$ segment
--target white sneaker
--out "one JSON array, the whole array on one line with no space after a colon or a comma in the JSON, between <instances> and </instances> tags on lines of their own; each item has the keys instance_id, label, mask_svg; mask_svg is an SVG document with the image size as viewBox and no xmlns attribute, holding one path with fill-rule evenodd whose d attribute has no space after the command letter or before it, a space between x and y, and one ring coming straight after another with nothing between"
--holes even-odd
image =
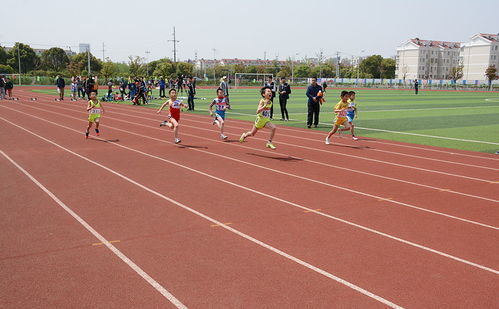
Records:
<instances>
[{"instance_id":1,"label":"white sneaker","mask_svg":"<svg viewBox=\"0 0 499 309\"><path fill-rule=\"evenodd\" d=\"M325 139L325 144L328 145L330 144L330 140L327 136Z\"/></svg>"},{"instance_id":2,"label":"white sneaker","mask_svg":"<svg viewBox=\"0 0 499 309\"><path fill-rule=\"evenodd\" d=\"M225 140L229 137L224 135L225 134L221 134L220 137L222 140Z\"/></svg>"},{"instance_id":3,"label":"white sneaker","mask_svg":"<svg viewBox=\"0 0 499 309\"><path fill-rule=\"evenodd\" d=\"M182 141L181 140L180 138L175 138L174 142L176 143L174 144L178 144Z\"/></svg>"},{"instance_id":4,"label":"white sneaker","mask_svg":"<svg viewBox=\"0 0 499 309\"><path fill-rule=\"evenodd\" d=\"M359 139L357 137L353 136L352 135L352 140L356 141Z\"/></svg>"}]
</instances>

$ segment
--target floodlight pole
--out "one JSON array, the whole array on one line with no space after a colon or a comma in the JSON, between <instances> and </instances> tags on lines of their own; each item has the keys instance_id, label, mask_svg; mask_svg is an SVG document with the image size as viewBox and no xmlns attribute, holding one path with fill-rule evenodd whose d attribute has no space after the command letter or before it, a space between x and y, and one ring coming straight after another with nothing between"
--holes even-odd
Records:
<instances>
[{"instance_id":1,"label":"floodlight pole","mask_svg":"<svg viewBox=\"0 0 499 309\"><path fill-rule=\"evenodd\" d=\"M21 85L21 68L20 51L20 44L18 41L18 46L17 50L18 54L18 63L19 79L19 85Z\"/></svg>"},{"instance_id":2,"label":"floodlight pole","mask_svg":"<svg viewBox=\"0 0 499 309\"><path fill-rule=\"evenodd\" d=\"M87 57L88 69L88 73L90 77L91 75L91 70L90 61L90 57L89 48L87 48Z\"/></svg>"},{"instance_id":3,"label":"floodlight pole","mask_svg":"<svg viewBox=\"0 0 499 309\"><path fill-rule=\"evenodd\" d=\"M149 78L148 63L148 56L150 53L150 51L145 51L146 55L147 53L146 60L146 69L147 75Z\"/></svg>"}]
</instances>

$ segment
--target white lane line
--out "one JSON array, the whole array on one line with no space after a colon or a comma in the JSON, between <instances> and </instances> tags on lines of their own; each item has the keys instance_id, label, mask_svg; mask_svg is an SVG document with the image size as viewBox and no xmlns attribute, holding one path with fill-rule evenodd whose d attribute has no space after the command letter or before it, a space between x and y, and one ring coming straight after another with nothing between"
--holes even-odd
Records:
<instances>
[{"instance_id":1,"label":"white lane line","mask_svg":"<svg viewBox=\"0 0 499 309\"><path fill-rule=\"evenodd\" d=\"M394 146L410 148L428 151L439 152L448 154L455 155L470 157L481 159L492 160L499 160L499 159L495 158L472 155L433 149L422 146L419 147L378 141L367 141L372 142ZM290 127L280 126L279 127L280 130L287 130L301 133L305 133L301 130L295 129ZM116 109L130 111L126 106L118 103L113 103ZM318 132L316 131L310 131L307 133L316 135L320 134L322 136L324 135L323 131ZM138 113L146 115L150 115L150 114L140 110L137 110L133 112ZM196 117L203 118L204 116L196 114L190 114L191 117ZM239 122L243 122L243 120L237 119L232 119L231 121ZM425 157L419 156L420 159L433 159L431 158ZM460 164L459 162L449 161L450 163ZM403 155L407 154L395 152L396 154ZM377 149L369 149L372 150L381 151L383 150ZM253 117L255 115L245 114L243 115L249 115ZM486 168L488 167L479 166L478 167ZM64 104L68 106L68 103ZM327 125L331 125L328 122ZM297 137L295 136L289 136L292 137Z\"/></svg>"},{"instance_id":2,"label":"white lane line","mask_svg":"<svg viewBox=\"0 0 499 309\"><path fill-rule=\"evenodd\" d=\"M163 199L215 224L235 234L275 253L309 269L333 280L392 308L403 308L383 298L358 286L304 261L248 235L198 211L191 208L144 185L114 170L88 158L70 150L50 140L5 119L3 119L7 122L61 149L101 168ZM112 248L119 252L116 248L103 237L94 230L73 212L68 207L63 207L81 223L88 229L102 242L111 249ZM51 193L42 186L41 188L62 206L64 205ZM31 180L36 180L25 172ZM179 302L182 307L176 305L180 308L187 308ZM132 263L129 259L126 259ZM161 286L156 283L159 287ZM111 144L118 145L113 143Z\"/></svg>"},{"instance_id":3,"label":"white lane line","mask_svg":"<svg viewBox=\"0 0 499 309\"><path fill-rule=\"evenodd\" d=\"M221 157L223 159L231 160L239 163L248 165L269 171L316 183L352 193L369 197L378 200L382 198L378 196L367 193L357 190L334 185L329 183L296 175L270 168L265 167L245 161L199 149L192 148L191 150L193 150L213 156ZM471 220L428 209L410 204L394 200L388 200L387 202L401 206L415 209L421 211L430 213L485 227L499 230L499 227L497 227ZM391 180L399 181L405 183L417 185L428 188L447 192L498 203L499 201L481 196L476 196L447 189L424 185L377 175L359 171L360 173ZM122 129L114 127L108 125L107 127L119 131L144 138L158 141L162 143L170 144L164 140ZM106 118L123 122L130 124L153 129L158 129L154 127L111 117ZM349 171L354 171L349 169L334 166L324 163L317 162L318 165L322 165L329 166L333 168L343 169ZM233 146L264 152L263 151L237 144ZM204 140L211 141L208 139L194 135L183 133L185 135ZM42 118L27 114L23 112L16 111L41 120L46 121ZM81 121L81 119L67 115L63 116ZM53 123L69 130L70 128ZM316 162L303 159L305 161L312 163L316 163ZM34 109L43 110L36 108Z\"/></svg>"},{"instance_id":4,"label":"white lane line","mask_svg":"<svg viewBox=\"0 0 499 309\"><path fill-rule=\"evenodd\" d=\"M174 305L178 308L188 308L172 294L150 276L129 258L125 255L110 242L98 232L69 207L28 172L23 168L3 151L0 149L0 153L24 174L43 191L86 229L103 244L140 276Z\"/></svg>"},{"instance_id":5,"label":"white lane line","mask_svg":"<svg viewBox=\"0 0 499 309\"><path fill-rule=\"evenodd\" d=\"M301 148L314 151L323 152L329 153L342 156L346 156L350 158L371 161L395 166L405 168L414 169L431 173L435 173L453 177L465 178L466 179L489 183L497 181L495 180L489 180L468 176L461 175L417 167L404 164L400 164L387 161L380 160L364 157L359 156L355 156L338 152L324 150L319 148L315 148L283 142L280 142L280 144L287 145L293 147ZM124 115L128 117L132 117L154 121L158 121L155 119L149 118L130 114L126 114L118 112L113 113ZM292 136L284 134L280 135L287 136L307 140L318 142L318 140L310 139L302 137ZM199 130L212 131L212 130L191 126L184 125L184 126ZM227 125L226 123L225 128L233 128L244 129L233 125ZM196 120L186 119L188 121L205 124L206 122ZM450 161L447 163L452 163L456 164L467 165L467 164L458 163ZM267 140L260 138L256 137L252 137L252 139L261 140ZM475 166L477 167L487 169L494 169L490 168L481 166ZM334 144L341 145L352 146L346 144L336 143ZM406 154L396 153L402 155L411 156ZM58 107L62 109L66 109L67 108ZM420 159L423 157L416 157ZM438 160L437 158L432 160Z\"/></svg>"},{"instance_id":6,"label":"white lane line","mask_svg":"<svg viewBox=\"0 0 499 309\"><path fill-rule=\"evenodd\" d=\"M410 109L396 109L374 110L369 110L361 109L361 113L368 113L385 112L390 112L421 111L443 110L455 110L468 109L489 108L487 109L494 108L499 108L499 105L489 105L491 106L486 106L466 107L467 106L461 107L454 107L432 108ZM302 112L304 113L288 113L291 115L305 115L309 114L306 112Z\"/></svg>"},{"instance_id":7,"label":"white lane line","mask_svg":"<svg viewBox=\"0 0 499 309\"><path fill-rule=\"evenodd\" d=\"M304 210L335 220L384 237L421 249L443 256L468 265L473 266L499 275L499 271L455 256L443 252L415 243L411 242L389 234L358 224L327 214L275 196L261 192L239 184L231 182L226 180L180 164L136 149L115 143L110 143L110 144L153 158L190 171L219 181L236 187L292 206ZM4 118L0 117L0 118L9 123L63 149L65 148L39 135L13 123ZM40 118L42 120L80 134L78 131ZM31 117L38 118L35 115ZM100 137L96 139L103 140ZM495 226L491 228L498 229ZM75 155L81 156L75 153Z\"/></svg>"}]
</instances>

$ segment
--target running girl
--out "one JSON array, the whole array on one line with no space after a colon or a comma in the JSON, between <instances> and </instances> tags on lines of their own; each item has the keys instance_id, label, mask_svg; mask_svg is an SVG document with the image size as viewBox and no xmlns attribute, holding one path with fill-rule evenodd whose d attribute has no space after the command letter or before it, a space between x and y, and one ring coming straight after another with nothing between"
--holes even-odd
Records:
<instances>
[{"instance_id":1,"label":"running girl","mask_svg":"<svg viewBox=\"0 0 499 309\"><path fill-rule=\"evenodd\" d=\"M245 138L249 136L254 136L257 132L259 130L265 127L269 128L271 130L269 139L265 147L272 149L273 150L277 148L271 143L276 131L276 127L270 120L270 112L272 105L272 89L269 87L262 87L261 90L261 96L263 97L260 101L256 112L257 116L255 123L251 130L242 134L239 141L244 142Z\"/></svg>"},{"instance_id":2,"label":"running girl","mask_svg":"<svg viewBox=\"0 0 499 309\"><path fill-rule=\"evenodd\" d=\"M333 134L337 132L340 126L342 125L345 127L345 131L350 129L350 125L346 116L346 114L348 107L349 92L347 91L342 91L340 97L341 97L341 101L335 105L334 112L337 114L335 123L334 124L333 128L328 134L325 140L325 142L328 146L330 143L330 138Z\"/></svg>"},{"instance_id":3,"label":"running girl","mask_svg":"<svg viewBox=\"0 0 499 309\"><path fill-rule=\"evenodd\" d=\"M104 108L100 101L97 98L97 94L93 90L90 94L90 100L88 101L87 110L89 113L88 122L89 120L88 126L85 135L87 140L89 136L89 131L92 126L93 122L94 123L96 124L95 131L97 136L101 135L100 134L99 127L101 115L101 113L104 113Z\"/></svg>"},{"instance_id":4,"label":"running girl","mask_svg":"<svg viewBox=\"0 0 499 309\"><path fill-rule=\"evenodd\" d=\"M217 125L220 129L220 138L224 140L228 138L224 133L224 129L225 111L230 108L230 104L229 104L224 96L224 92L221 88L217 88L217 96L209 106L210 117L211 115L213 118L214 112L213 114L212 108L215 104L216 107L215 112L215 117L213 123L213 124L217 124Z\"/></svg>"},{"instance_id":5,"label":"running girl","mask_svg":"<svg viewBox=\"0 0 499 309\"><path fill-rule=\"evenodd\" d=\"M157 112L159 114L165 106L169 105L169 113L166 120L161 123L160 122L160 126L168 126L169 128L174 130L174 143L177 144L181 142L181 140L178 136L178 130L180 118L180 111L181 107L187 108L189 106L180 100L177 100L177 91L174 89L170 89L169 92L170 99L163 103Z\"/></svg>"}]
</instances>

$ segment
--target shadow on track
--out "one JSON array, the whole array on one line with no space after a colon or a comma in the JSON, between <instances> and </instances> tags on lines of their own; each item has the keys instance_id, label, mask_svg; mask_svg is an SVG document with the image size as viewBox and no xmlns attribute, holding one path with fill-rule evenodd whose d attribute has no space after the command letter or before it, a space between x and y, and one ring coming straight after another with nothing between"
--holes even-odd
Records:
<instances>
[{"instance_id":1,"label":"shadow on track","mask_svg":"<svg viewBox=\"0 0 499 309\"><path fill-rule=\"evenodd\" d=\"M270 159L281 161L303 161L303 159L289 156L285 157L281 156L274 156L264 155L253 153L246 153L246 154L258 157Z\"/></svg>"}]
</instances>

